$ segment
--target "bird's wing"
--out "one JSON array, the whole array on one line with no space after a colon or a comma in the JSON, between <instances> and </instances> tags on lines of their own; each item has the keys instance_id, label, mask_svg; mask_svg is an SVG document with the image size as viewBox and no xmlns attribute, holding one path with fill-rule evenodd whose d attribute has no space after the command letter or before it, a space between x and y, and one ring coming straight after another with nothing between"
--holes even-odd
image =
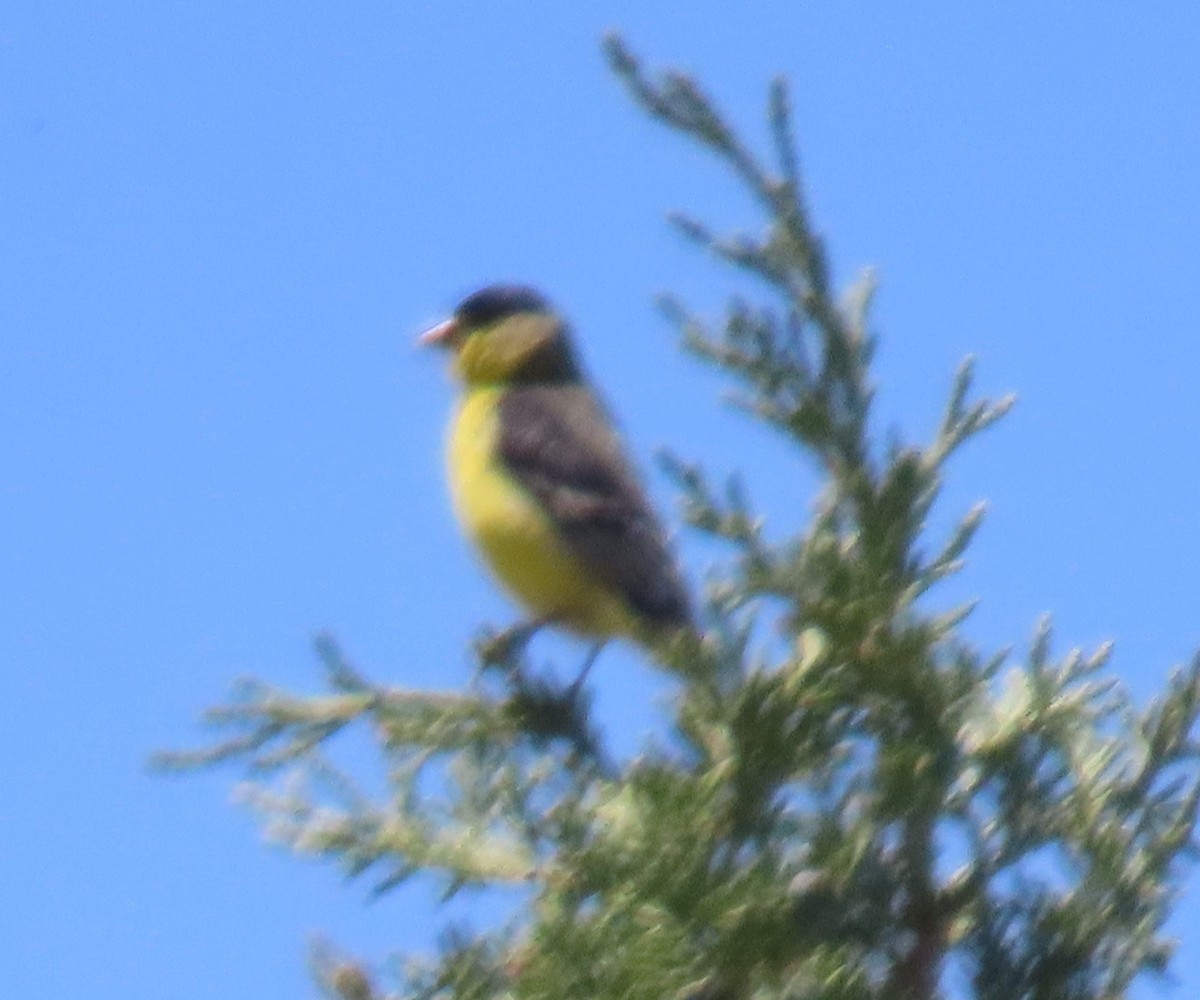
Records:
<instances>
[{"instance_id":1,"label":"bird's wing","mask_svg":"<svg viewBox=\"0 0 1200 1000\"><path fill-rule=\"evenodd\" d=\"M502 465L541 505L580 560L650 623L664 626L690 623L688 598L659 525L625 457L612 424L593 393L584 385L515 385L501 397L498 450Z\"/></svg>"}]
</instances>

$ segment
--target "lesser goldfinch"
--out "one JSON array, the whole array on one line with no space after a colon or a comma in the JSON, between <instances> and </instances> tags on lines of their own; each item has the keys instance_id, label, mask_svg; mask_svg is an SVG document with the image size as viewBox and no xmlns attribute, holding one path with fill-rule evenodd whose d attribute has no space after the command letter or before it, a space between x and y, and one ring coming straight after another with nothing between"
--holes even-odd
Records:
<instances>
[{"instance_id":1,"label":"lesser goldfinch","mask_svg":"<svg viewBox=\"0 0 1200 1000\"><path fill-rule=\"evenodd\" d=\"M581 370L567 326L538 291L521 285L492 285L464 298L450 318L422 334L421 343L441 346L453 352L452 368L462 390L450 428L447 459L450 485L458 520L502 585L533 615L532 627L549 622L591 639L624 636L649 646L691 622L688 596L662 530L626 457L614 425Z\"/></svg>"}]
</instances>

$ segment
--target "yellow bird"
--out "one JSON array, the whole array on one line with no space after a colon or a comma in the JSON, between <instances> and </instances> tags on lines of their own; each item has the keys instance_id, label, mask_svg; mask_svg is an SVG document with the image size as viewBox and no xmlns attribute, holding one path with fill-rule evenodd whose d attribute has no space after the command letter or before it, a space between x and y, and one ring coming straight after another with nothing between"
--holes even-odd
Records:
<instances>
[{"instance_id":1,"label":"yellow bird","mask_svg":"<svg viewBox=\"0 0 1200 1000\"><path fill-rule=\"evenodd\" d=\"M498 580L533 616L527 631L549 622L594 640L622 636L648 646L692 622L687 593L656 518L626 456L613 423L580 369L567 326L536 289L494 284L463 299L450 318L423 334L420 341L452 351L452 370L461 384L461 395L451 423L447 453L450 485L458 520Z\"/></svg>"}]
</instances>

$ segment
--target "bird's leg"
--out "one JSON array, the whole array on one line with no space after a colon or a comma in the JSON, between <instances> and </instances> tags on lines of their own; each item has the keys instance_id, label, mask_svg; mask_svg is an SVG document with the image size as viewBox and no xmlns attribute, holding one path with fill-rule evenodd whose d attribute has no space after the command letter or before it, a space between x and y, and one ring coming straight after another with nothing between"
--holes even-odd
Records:
<instances>
[{"instance_id":1,"label":"bird's leg","mask_svg":"<svg viewBox=\"0 0 1200 1000\"><path fill-rule=\"evenodd\" d=\"M574 702L594 663L605 644L605 640L600 640L591 647L580 673L567 689L565 693L568 701Z\"/></svg>"},{"instance_id":2,"label":"bird's leg","mask_svg":"<svg viewBox=\"0 0 1200 1000\"><path fill-rule=\"evenodd\" d=\"M484 666L503 666L509 664L513 657L521 652L536 632L547 623L547 619L543 618L524 622L519 622L481 641L477 647L480 658Z\"/></svg>"}]
</instances>

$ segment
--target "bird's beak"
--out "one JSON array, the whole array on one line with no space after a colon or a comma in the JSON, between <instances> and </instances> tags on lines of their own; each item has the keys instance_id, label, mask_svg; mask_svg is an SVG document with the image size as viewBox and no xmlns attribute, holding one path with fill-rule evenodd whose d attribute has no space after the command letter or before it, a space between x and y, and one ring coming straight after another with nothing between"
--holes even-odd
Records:
<instances>
[{"instance_id":1,"label":"bird's beak","mask_svg":"<svg viewBox=\"0 0 1200 1000\"><path fill-rule=\"evenodd\" d=\"M452 317L430 328L419 336L418 341L419 346L432 346L446 348L451 348L455 346L460 338L461 330L456 319Z\"/></svg>"}]
</instances>

